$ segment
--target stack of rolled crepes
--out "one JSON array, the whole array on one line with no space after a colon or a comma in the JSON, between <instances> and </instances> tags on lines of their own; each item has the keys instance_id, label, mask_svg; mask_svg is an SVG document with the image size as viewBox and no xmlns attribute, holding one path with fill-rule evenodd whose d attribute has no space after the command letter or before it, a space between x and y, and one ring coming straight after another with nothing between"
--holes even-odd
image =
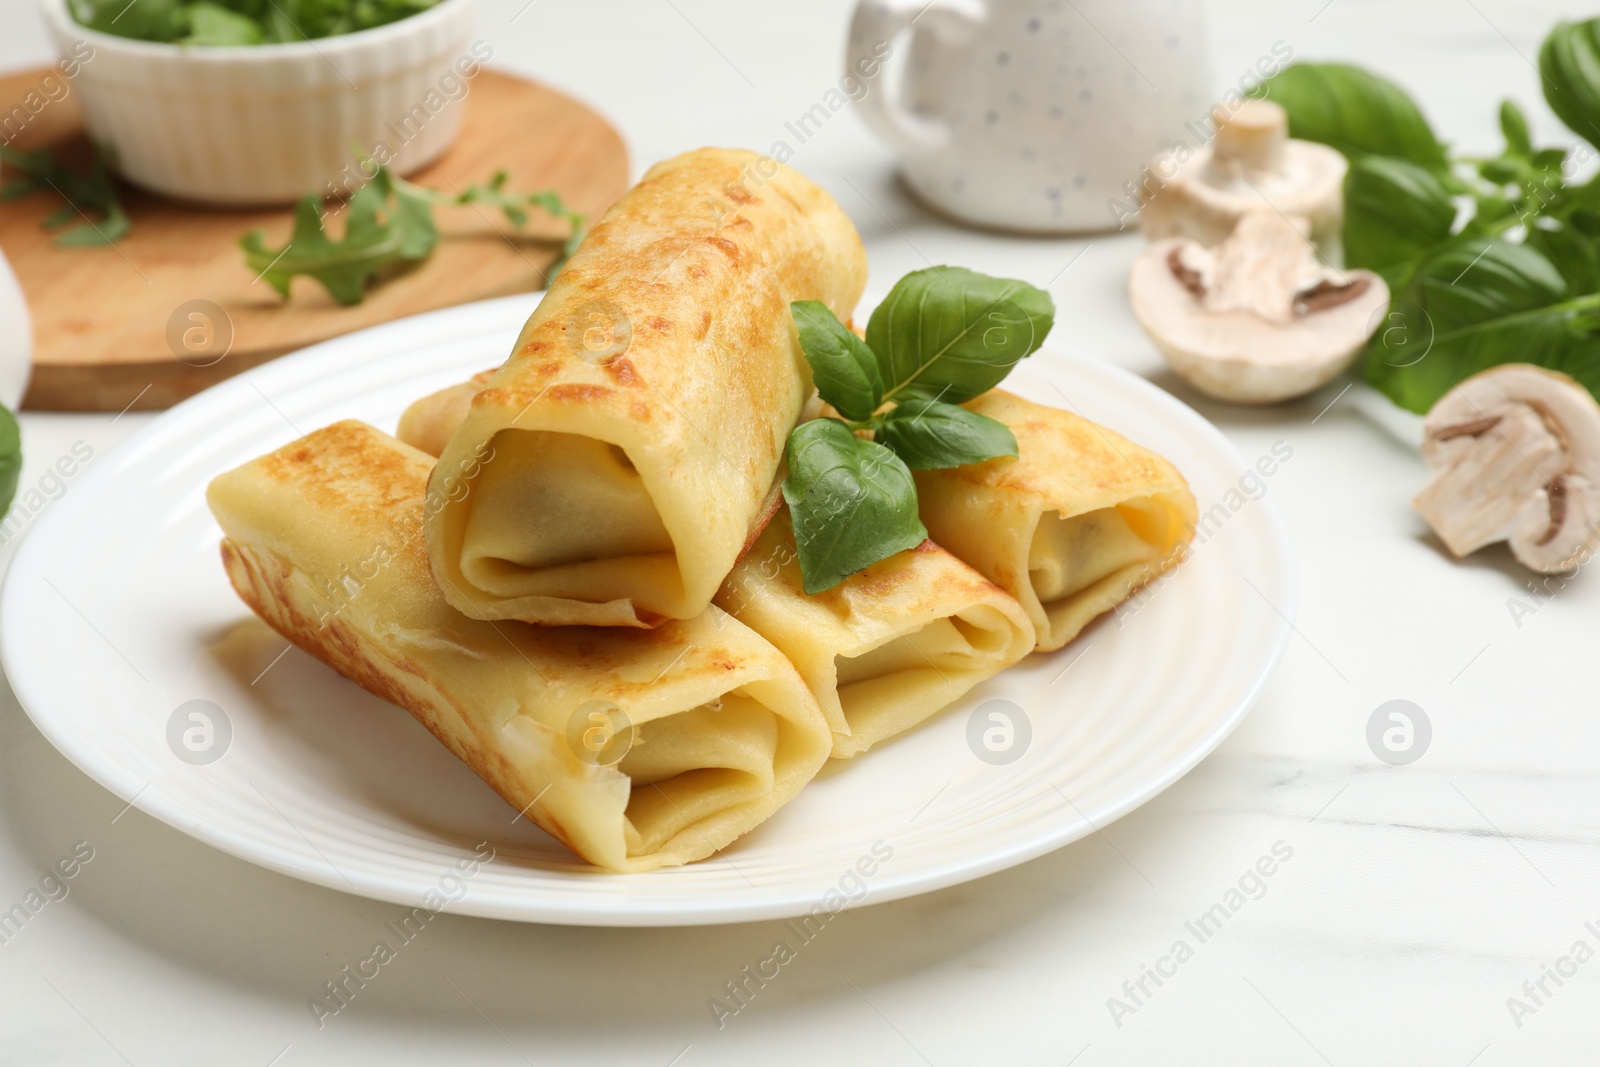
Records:
<instances>
[{"instance_id":1,"label":"stack of rolled crepes","mask_svg":"<svg viewBox=\"0 0 1600 1067\"><path fill-rule=\"evenodd\" d=\"M790 521L777 490L784 444L813 391L789 305L816 299L847 321L865 286L865 256L852 225L828 194L784 166L753 153L705 148L657 165L595 225L525 326L504 366L417 402L403 416L399 441L361 423L338 423L215 479L207 498L224 531L223 558L235 590L269 625L364 688L405 708L514 807L596 866L634 872L706 858L758 825L804 786L829 757L851 757L918 724L1034 649L1053 649L1180 558L1196 517L1192 495L1170 463L1082 419L996 391L968 405L1012 427L1021 456L917 476L924 521L933 537L816 595L804 594Z\"/></svg>"}]
</instances>

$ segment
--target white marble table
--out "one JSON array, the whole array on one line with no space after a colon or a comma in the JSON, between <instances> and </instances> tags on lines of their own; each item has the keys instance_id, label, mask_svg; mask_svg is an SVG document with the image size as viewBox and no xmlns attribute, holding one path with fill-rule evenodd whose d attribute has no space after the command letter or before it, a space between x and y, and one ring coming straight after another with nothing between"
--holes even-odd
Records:
<instances>
[{"instance_id":1,"label":"white marble table","mask_svg":"<svg viewBox=\"0 0 1600 1067\"><path fill-rule=\"evenodd\" d=\"M967 886L845 914L719 1032L705 1002L772 945L778 923L657 931L565 929L441 916L320 1032L305 1002L342 963L365 954L398 908L291 881L214 851L125 805L68 765L0 690L0 907L21 899L80 840L94 849L64 900L47 905L0 948L0 1062L11 1064L611 1063L1422 1064L1578 1063L1600 1059L1600 961L1588 960L1515 1019L1507 1004L1581 942L1600 951L1600 587L1589 573L1517 623L1507 606L1527 578L1502 550L1450 563L1408 506L1424 475L1418 456L1363 417L1339 384L1290 407L1248 412L1200 402L1172 380L1129 316L1120 290L1138 239L1012 240L952 229L908 202L893 178L890 156L848 111L833 117L792 162L833 190L862 230L879 286L928 262L954 262L1049 284L1060 308L1058 339L1158 380L1211 417L1250 459L1282 440L1294 449L1269 489L1288 517L1304 573L1298 637L1248 722L1189 777L1100 836ZM766 146L835 81L849 3L839 0L757 4L717 0L489 0L480 26L498 64L554 82L598 104L628 136L636 166L703 142ZM1527 0L1217 0L1211 33L1218 90L1281 39L1301 58L1355 58L1394 75L1420 97L1441 133L1470 149L1495 147L1495 103L1514 94L1534 116L1536 138L1564 136L1541 102L1531 58L1547 25L1581 5ZM26 486L80 439L101 456L148 417L25 415ZM1378 704L1401 697L1423 706L1435 727L1431 750L1413 766L1388 767L1367 750L1365 723ZM0 69L50 59L32 0L0 0ZM1293 856L1204 944L1187 928L1274 847ZM1160 961L1180 938L1194 949L1182 963ZM1172 976L1124 992L1157 963Z\"/></svg>"}]
</instances>

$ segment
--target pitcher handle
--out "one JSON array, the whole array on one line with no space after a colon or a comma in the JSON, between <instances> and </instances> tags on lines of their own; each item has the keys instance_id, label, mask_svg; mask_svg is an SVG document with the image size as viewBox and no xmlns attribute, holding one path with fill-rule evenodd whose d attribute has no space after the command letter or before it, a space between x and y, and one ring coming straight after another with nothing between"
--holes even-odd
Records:
<instances>
[{"instance_id":1,"label":"pitcher handle","mask_svg":"<svg viewBox=\"0 0 1600 1067\"><path fill-rule=\"evenodd\" d=\"M845 74L871 81L890 54L891 43L895 37L915 24L955 40L965 38L982 25L983 16L972 14L943 0L860 0L854 11L845 57ZM949 144L950 127L940 119L914 115L892 101L886 85L853 101L863 121L889 144L902 152L913 154L936 151Z\"/></svg>"}]
</instances>

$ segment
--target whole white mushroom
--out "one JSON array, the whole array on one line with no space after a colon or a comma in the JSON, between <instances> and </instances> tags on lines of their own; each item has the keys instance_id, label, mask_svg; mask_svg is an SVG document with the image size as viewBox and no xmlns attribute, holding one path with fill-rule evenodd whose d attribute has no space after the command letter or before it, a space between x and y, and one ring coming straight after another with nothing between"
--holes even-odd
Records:
<instances>
[{"instance_id":1,"label":"whole white mushroom","mask_svg":"<svg viewBox=\"0 0 1600 1067\"><path fill-rule=\"evenodd\" d=\"M1160 186L1147 195L1140 211L1141 228L1150 241L1182 236L1210 247L1223 241L1246 213L1265 207L1309 221L1309 237L1327 262L1340 265L1343 212L1342 184L1349 165L1341 153L1322 144L1288 138L1288 116L1281 106L1268 100L1246 99L1230 107L1218 104L1212 111L1217 133L1211 143L1194 151L1180 145L1152 161L1150 171Z\"/></svg>"}]
</instances>

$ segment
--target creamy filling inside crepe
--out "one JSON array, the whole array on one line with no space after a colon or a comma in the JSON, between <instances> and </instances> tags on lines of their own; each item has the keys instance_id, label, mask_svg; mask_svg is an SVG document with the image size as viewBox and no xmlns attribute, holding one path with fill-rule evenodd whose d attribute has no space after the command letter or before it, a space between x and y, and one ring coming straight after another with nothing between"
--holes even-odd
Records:
<instances>
[{"instance_id":1,"label":"creamy filling inside crepe","mask_svg":"<svg viewBox=\"0 0 1600 1067\"><path fill-rule=\"evenodd\" d=\"M1196 512L1193 495L1177 470L1165 459L1071 412L1036 404L997 389L966 403L964 407L1008 425L1018 441L1018 455L958 468L915 472L921 517L932 538L1017 598L1035 626L1038 650L1061 648L1097 616L1116 607L1137 588L1178 563L1192 534Z\"/></svg>"},{"instance_id":2,"label":"creamy filling inside crepe","mask_svg":"<svg viewBox=\"0 0 1600 1067\"><path fill-rule=\"evenodd\" d=\"M839 703L854 744L900 732L904 723L917 721L958 697L975 683L995 673L994 664L1008 659L1016 628L1000 612L974 606L960 615L936 619L904 636L894 636L875 647L850 655L836 655L834 663Z\"/></svg>"},{"instance_id":3,"label":"creamy filling inside crepe","mask_svg":"<svg viewBox=\"0 0 1600 1067\"><path fill-rule=\"evenodd\" d=\"M755 700L736 690L714 702L639 726L632 746L617 767L632 783L626 813L630 831L630 852L650 852L715 811L711 805L757 799L772 790L779 735L778 719Z\"/></svg>"},{"instance_id":4,"label":"creamy filling inside crepe","mask_svg":"<svg viewBox=\"0 0 1600 1067\"><path fill-rule=\"evenodd\" d=\"M649 570L657 581L676 583L677 566L672 541L637 469L622 448L590 437L542 431L505 430L491 440L493 458L484 464L473 489L485 502L469 511L461 560L462 574L476 586L499 597L588 595L606 599L628 596L628 578ZM620 568L616 582L606 582L605 573Z\"/></svg>"},{"instance_id":5,"label":"creamy filling inside crepe","mask_svg":"<svg viewBox=\"0 0 1600 1067\"><path fill-rule=\"evenodd\" d=\"M1041 516L1029 549L1028 570L1035 593L1048 611L1054 603L1081 591L1121 569L1156 559L1160 553L1159 545L1141 534L1129 520L1129 508L1111 507L1064 519L1058 511L1048 511Z\"/></svg>"},{"instance_id":6,"label":"creamy filling inside crepe","mask_svg":"<svg viewBox=\"0 0 1600 1067\"><path fill-rule=\"evenodd\" d=\"M916 726L1025 654L1033 647L1033 630L1018 602L931 541L882 561L819 594L805 595L787 509L781 509L725 582L714 603L768 639L793 662L816 696L834 734L833 755L840 758L857 755L881 741Z\"/></svg>"}]
</instances>

